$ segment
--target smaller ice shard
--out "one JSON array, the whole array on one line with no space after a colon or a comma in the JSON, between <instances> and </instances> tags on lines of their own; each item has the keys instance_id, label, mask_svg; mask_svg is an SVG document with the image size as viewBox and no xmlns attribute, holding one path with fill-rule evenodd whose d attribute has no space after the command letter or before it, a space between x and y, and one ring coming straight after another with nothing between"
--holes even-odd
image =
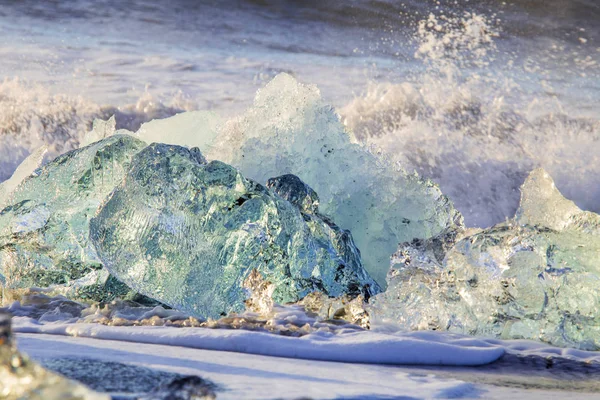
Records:
<instances>
[{"instance_id":1,"label":"smaller ice shard","mask_svg":"<svg viewBox=\"0 0 600 400\"><path fill-rule=\"evenodd\" d=\"M66 153L46 165L24 180L8 198L7 205L0 213L0 281L4 289L28 288L33 286L42 287L53 285L63 285L76 292L89 289L103 296L109 293L109 275L104 271L93 247L89 241L89 221L96 211L99 205L123 178L133 155L147 145L141 141L127 135L114 135L83 148Z\"/></svg>"},{"instance_id":2,"label":"smaller ice shard","mask_svg":"<svg viewBox=\"0 0 600 400\"><path fill-rule=\"evenodd\" d=\"M222 123L221 119L217 114L206 111L189 111L163 119L156 119L143 124L138 131L131 134L149 144L156 142L168 144L184 146L192 148L198 146L204 153L211 147L214 140Z\"/></svg>"},{"instance_id":3,"label":"smaller ice shard","mask_svg":"<svg viewBox=\"0 0 600 400\"><path fill-rule=\"evenodd\" d=\"M260 184L244 178L238 170L220 161L207 162L198 150L163 144L152 144L134 157L126 178L111 194L90 225L90 236L102 261L111 274L137 291L175 308L200 316L215 318L228 313L243 310L247 295L244 284L252 270L257 270L273 287L273 300L280 303L293 302L316 290L335 297L344 294L370 296L378 291L378 286L363 269L358 252L349 234L318 213L315 202L307 208L316 214L302 213L296 204L290 203ZM271 185L292 200L301 197L301 191L312 192L306 185L290 177L272 179ZM298 194L289 183L295 183Z\"/></svg>"},{"instance_id":4,"label":"smaller ice shard","mask_svg":"<svg viewBox=\"0 0 600 400\"><path fill-rule=\"evenodd\" d=\"M115 134L116 132L116 120L114 115L105 121L100 119L95 119L93 122L92 130L86 133L80 142L80 148L85 147L91 144L107 138Z\"/></svg>"},{"instance_id":5,"label":"smaller ice shard","mask_svg":"<svg viewBox=\"0 0 600 400\"><path fill-rule=\"evenodd\" d=\"M19 185L24 180L42 165L44 157L48 150L47 146L44 145L31 153L17 168L11 177L5 181L0 183L0 210L6 206L9 200L10 196Z\"/></svg>"},{"instance_id":6,"label":"smaller ice shard","mask_svg":"<svg viewBox=\"0 0 600 400\"><path fill-rule=\"evenodd\" d=\"M519 225L524 225L544 227L557 231L580 228L590 233L600 233L600 217L596 214L580 210L573 202L563 197L556 187L550 175L542 169L538 168L531 172L521 188L521 199L519 208L516 213L515 220Z\"/></svg>"},{"instance_id":7,"label":"smaller ice shard","mask_svg":"<svg viewBox=\"0 0 600 400\"><path fill-rule=\"evenodd\" d=\"M522 338L539 340L556 345L592 350L600 350L600 316L597 311L600 307L600 216L580 209L562 196L547 173L539 169L532 172L522 187L521 204L514 219L487 229L447 230L443 234L425 241L415 241L402 244L394 257L394 264L388 275L388 291L373 298L369 310L372 322L395 322L408 329L430 329L504 338Z\"/></svg>"},{"instance_id":8,"label":"smaller ice shard","mask_svg":"<svg viewBox=\"0 0 600 400\"><path fill-rule=\"evenodd\" d=\"M23 399L32 400L109 400L111 396L93 392L82 385L66 379L47 370L29 360L18 352L12 338L10 327L10 315L0 312L0 398L7 400L19 400Z\"/></svg>"},{"instance_id":9,"label":"smaller ice shard","mask_svg":"<svg viewBox=\"0 0 600 400\"><path fill-rule=\"evenodd\" d=\"M365 307L366 306L365 299L361 296L351 298L346 295L336 298L329 297L319 292L313 292L302 299L298 304L304 307L306 311L316 314L318 316L318 320L331 321L338 324L342 321L348 322L365 329L370 329L370 324L369 315Z\"/></svg>"}]
</instances>

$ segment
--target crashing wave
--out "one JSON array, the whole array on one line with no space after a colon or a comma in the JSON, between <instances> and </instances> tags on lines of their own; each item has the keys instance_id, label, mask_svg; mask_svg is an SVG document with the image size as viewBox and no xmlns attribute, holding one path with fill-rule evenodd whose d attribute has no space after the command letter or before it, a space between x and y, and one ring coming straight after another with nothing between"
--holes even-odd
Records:
<instances>
[{"instance_id":1,"label":"crashing wave","mask_svg":"<svg viewBox=\"0 0 600 400\"><path fill-rule=\"evenodd\" d=\"M47 88L16 79L4 79L0 84L0 149L2 156L0 160L0 182L8 178L25 158L37 149L44 147L48 150L43 161L51 160L59 155L82 146L84 138L92 126L92 122L97 118L107 119L111 116L115 116L115 127L135 131L144 123L155 119L166 118L196 107L179 96L175 96L166 104L158 100L147 92L143 93L135 103L119 107L111 106L101 106L80 96L72 96L61 94L54 94ZM94 142L89 141L83 145Z\"/></svg>"},{"instance_id":2,"label":"crashing wave","mask_svg":"<svg viewBox=\"0 0 600 400\"><path fill-rule=\"evenodd\" d=\"M518 187L533 168L542 167L551 174L562 191L584 209L600 212L600 174L598 158L600 151L600 124L594 113L586 113L585 107L570 109L559 100L560 90L542 80L543 94L532 96L529 84L538 82L547 72L541 64L533 74L522 70L515 55L500 52L496 45L499 36L504 36L494 19L473 14L458 15L431 15L420 23L414 39L417 48L415 58L420 61L418 73L403 75L401 82L379 82L370 84L362 94L339 109L343 121L358 141L374 147L409 171L415 170L421 175L435 181L463 215L468 227L488 227L513 216L519 201ZM599 69L590 65L584 72L597 75Z\"/></svg>"}]
</instances>

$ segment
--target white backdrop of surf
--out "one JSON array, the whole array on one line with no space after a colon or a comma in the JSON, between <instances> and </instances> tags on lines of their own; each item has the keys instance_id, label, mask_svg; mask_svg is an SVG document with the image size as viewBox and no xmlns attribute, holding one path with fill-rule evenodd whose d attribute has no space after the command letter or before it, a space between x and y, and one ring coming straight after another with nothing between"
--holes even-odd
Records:
<instances>
[{"instance_id":1,"label":"white backdrop of surf","mask_svg":"<svg viewBox=\"0 0 600 400\"><path fill-rule=\"evenodd\" d=\"M407 170L414 170L438 183L463 214L467 225L485 227L501 221L515 213L519 197L518 188L529 171L542 166L553 176L558 187L582 208L598 212L600 205L600 123L597 117L597 106L586 109L568 108L560 99L561 92L569 87L553 88L554 72L544 68L544 62L529 60L525 68L515 66L516 56L499 52L495 42L503 34L493 18L472 14L450 16L432 15L421 21L415 36L416 48L415 58L423 61L424 70L399 83L371 83L365 92L340 109L343 121L358 141L371 145ZM556 53L546 57L564 58L565 70L560 72L565 81L588 75L599 76L598 63L590 56L581 56L576 49L569 53L555 46Z\"/></svg>"},{"instance_id":2,"label":"white backdrop of surf","mask_svg":"<svg viewBox=\"0 0 600 400\"><path fill-rule=\"evenodd\" d=\"M176 94L165 103L147 91L140 93L137 102L119 107L106 105L102 106L84 97L61 94L55 94L45 86L16 79L5 79L0 85L0 181L8 179L17 167L33 150L47 145L46 162L65 152L78 148L83 137L91 129L93 120L97 118L106 119L114 114L119 128L136 131L142 123L155 119L162 119L189 110L197 108L196 104L180 94Z\"/></svg>"},{"instance_id":3,"label":"white backdrop of surf","mask_svg":"<svg viewBox=\"0 0 600 400\"><path fill-rule=\"evenodd\" d=\"M550 50L523 57L516 38L503 33L496 16L457 13L430 15L419 23L410 43L401 44L402 34L392 29L377 42L369 41L368 48L416 49L415 57L404 64L402 54L395 63L379 55L369 73L353 66L351 57L344 67L335 67L336 59L306 54L297 49L264 62L255 54L248 58L226 57L215 51L212 72L199 68L205 55L170 53L166 58L159 54L139 52L148 48L124 51L133 45L133 38L112 43L102 38L73 42L97 62L81 62L72 47L61 48L66 58L52 61L57 65L66 63L74 68L74 85L92 85L95 89L80 96L35 81L5 80L0 86L0 180L7 179L20 161L43 143L49 146L48 158L77 147L83 133L90 129L92 120L116 114L117 127L135 131L140 123L184 111L210 106L211 102L195 95L192 101L180 92L164 95L164 84L177 74L183 78L174 84L177 88L200 73L190 85L203 87L211 93L211 85L240 88L240 79L253 79L252 85L245 84L234 103L242 104L252 97L251 88L288 69L306 82L324 86L324 98L332 99L348 129L358 140L378 149L386 158L437 182L465 216L466 224L473 226L488 226L513 214L518 202L518 188L529 170L541 166L551 173L562 192L584 209L599 211L600 178L598 156L600 152L598 107L581 108L579 103L568 100L580 95L567 84L561 86L559 80L593 82L599 71L592 45L583 36L575 48L556 40L546 43ZM115 80L116 87L106 87L113 97L125 89L127 101L123 106L101 106L96 96L108 84L102 79ZM159 95L126 90L129 80L154 82L165 76ZM23 71L24 76L38 76L37 65L33 60ZM219 112L226 116L226 95L236 91L218 89L223 93ZM497 46L508 41L514 41L515 54ZM30 51L27 45L21 50L4 50L12 55ZM356 90L360 94L348 103L346 93ZM369 50L356 48L357 54L367 60ZM538 45L544 39L537 38L530 46ZM231 77L231 81L223 81L223 75ZM410 74L412 64L419 66Z\"/></svg>"}]
</instances>

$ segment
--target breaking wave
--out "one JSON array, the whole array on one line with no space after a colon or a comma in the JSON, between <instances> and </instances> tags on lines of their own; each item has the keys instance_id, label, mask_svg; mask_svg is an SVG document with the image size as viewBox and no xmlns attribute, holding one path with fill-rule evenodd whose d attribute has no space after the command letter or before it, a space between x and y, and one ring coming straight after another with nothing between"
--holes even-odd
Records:
<instances>
[{"instance_id":1,"label":"breaking wave","mask_svg":"<svg viewBox=\"0 0 600 400\"><path fill-rule=\"evenodd\" d=\"M54 94L46 87L16 79L5 79L0 85L0 181L6 180L26 157L36 149L44 145L49 148L45 160L50 160L63 153L77 148L85 134L91 130L94 119L107 119L114 114L118 129L138 130L142 123L152 120L164 118L195 108L195 104L176 96L167 102L162 102L147 92L141 95L137 102L120 107L106 105L102 106L80 96L70 96L62 94Z\"/></svg>"},{"instance_id":2,"label":"breaking wave","mask_svg":"<svg viewBox=\"0 0 600 400\"><path fill-rule=\"evenodd\" d=\"M467 13L430 15L419 22L413 35L414 62L420 65L416 72L399 75L396 81L369 80L361 94L337 109L345 125L357 141L368 145L383 155L384 159L436 182L464 216L467 226L490 226L513 215L518 205L518 187L531 169L542 167L552 175L561 191L584 209L600 212L600 121L591 113L567 107L562 101L558 89L543 79L551 72L542 69L543 59L517 67L517 57L499 50L499 41L504 40L501 23L494 17ZM105 119L115 114L117 127L136 131L143 122L198 108L197 104L182 97L159 99L146 92L134 103L123 106L101 105L83 97L55 94L47 87L15 79L0 82L0 181L6 179L29 153L44 144L48 146L47 159L77 147L95 118ZM593 77L600 72L594 56L571 56L575 74ZM558 47L548 57L565 58L566 49Z\"/></svg>"},{"instance_id":3,"label":"breaking wave","mask_svg":"<svg viewBox=\"0 0 600 400\"><path fill-rule=\"evenodd\" d=\"M364 93L339 110L345 124L354 134L357 140L375 147L407 170L416 170L420 175L433 179L452 200L464 216L467 226L487 227L513 215L518 205L520 186L528 172L537 167L544 167L556 180L557 186L583 209L600 211L600 121L591 117L574 116L561 103L557 96L529 96L526 89L515 78L510 62L499 69L493 66L499 56L495 41L499 35L499 29L491 20L481 16L468 14L460 17L431 16L420 22L416 37L417 47L415 58L423 60L425 71L398 83L372 83ZM594 62L587 64L590 72L598 71Z\"/></svg>"}]
</instances>

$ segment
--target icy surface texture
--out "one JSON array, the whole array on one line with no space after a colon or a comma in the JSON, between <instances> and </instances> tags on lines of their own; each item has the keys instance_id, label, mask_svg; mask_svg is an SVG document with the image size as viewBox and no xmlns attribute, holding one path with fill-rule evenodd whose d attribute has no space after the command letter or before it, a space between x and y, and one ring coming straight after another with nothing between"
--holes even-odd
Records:
<instances>
[{"instance_id":1,"label":"icy surface texture","mask_svg":"<svg viewBox=\"0 0 600 400\"><path fill-rule=\"evenodd\" d=\"M31 362L18 352L12 338L10 328L10 318L8 314L0 313L0 398L7 400L19 400L23 399L32 400L109 400L111 396L95 393L85 387L46 370L38 365Z\"/></svg>"},{"instance_id":2,"label":"icy surface texture","mask_svg":"<svg viewBox=\"0 0 600 400\"><path fill-rule=\"evenodd\" d=\"M340 228L328 217L319 212L319 198L317 193L293 174L287 174L279 177L272 178L267 181L267 187L275 193L298 208L313 237L326 248L332 244L334 252L342 258L344 264L350 266L350 270L338 270L339 274L356 274L360 282L369 283L370 290L359 292L369 299L370 295L380 292L379 286L362 267L361 254L354 241L350 232ZM345 292L352 296L359 294L358 288Z\"/></svg>"},{"instance_id":3,"label":"icy surface texture","mask_svg":"<svg viewBox=\"0 0 600 400\"><path fill-rule=\"evenodd\" d=\"M240 169L244 175L259 182L264 182L270 177L288 174L295 174L319 193L321 211L332 217L341 228L350 230L361 251L365 268L380 284L384 285L390 256L401 242L435 236L448 227L460 222L461 217L434 183L422 180L415 175L408 175L366 148L352 142L332 107L322 101L319 90L314 86L301 84L287 74L280 74L258 92L253 106L244 115L225 124L206 158L222 160Z\"/></svg>"},{"instance_id":4,"label":"icy surface texture","mask_svg":"<svg viewBox=\"0 0 600 400\"><path fill-rule=\"evenodd\" d=\"M178 309L205 317L215 317L242 309L247 296L243 283L253 269L274 285L273 300L282 303L295 301L316 289L332 296L344 294L368 296L378 291L377 285L364 271L350 235L319 215L302 213L299 208L255 182L244 178L238 170L220 161L206 162L199 150L163 144L152 144L135 156L125 179L109 197L90 225L90 238L106 268L117 278L141 293ZM283 182L289 179L284 177L270 182Z\"/></svg>"},{"instance_id":5,"label":"icy surface texture","mask_svg":"<svg viewBox=\"0 0 600 400\"><path fill-rule=\"evenodd\" d=\"M539 169L532 172L522 187L521 205L514 219L484 230L449 230L436 238L424 241L415 241L401 245L388 276L388 291L375 297L369 310L371 318L376 324L390 322L397 323L408 329L433 329L510 339L517 338L536 339L556 345L592 350L600 350L600 318L597 311L600 307L600 216L580 210L558 192L551 178L545 171Z\"/></svg>"},{"instance_id":6,"label":"icy surface texture","mask_svg":"<svg viewBox=\"0 0 600 400\"><path fill-rule=\"evenodd\" d=\"M600 218L597 214L583 211L576 206L574 202L563 197L556 187L550 175L542 169L535 169L527 178L521 189L521 199L519 208L516 214L516 220L519 225L525 225L546 227L556 231L579 227L586 232L598 235L600 231Z\"/></svg>"},{"instance_id":7,"label":"icy surface texture","mask_svg":"<svg viewBox=\"0 0 600 400\"><path fill-rule=\"evenodd\" d=\"M99 205L123 178L133 155L147 145L131 136L115 135L86 147L66 153L37 171L19 185L9 198L8 206L0 212L0 278L4 289L26 288L31 286L46 287L53 284L61 284L78 293L87 288L96 291L100 297L110 293L110 288L106 284L119 286L118 282L110 281L107 271L103 269L89 238L89 221L96 211Z\"/></svg>"}]
</instances>

